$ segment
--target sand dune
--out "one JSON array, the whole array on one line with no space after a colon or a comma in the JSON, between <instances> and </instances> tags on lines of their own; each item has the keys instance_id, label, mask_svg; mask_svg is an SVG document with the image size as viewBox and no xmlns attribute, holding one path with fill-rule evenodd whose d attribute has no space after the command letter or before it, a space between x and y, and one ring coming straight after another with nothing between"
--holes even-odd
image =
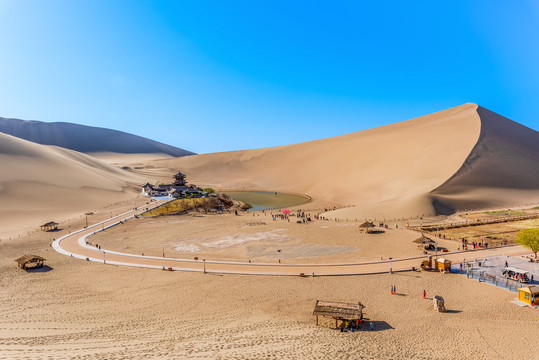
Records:
<instances>
[{"instance_id":1,"label":"sand dune","mask_svg":"<svg viewBox=\"0 0 539 360\"><path fill-rule=\"evenodd\" d=\"M15 234L25 230L34 229L43 222L53 220L58 221L63 218L133 196L139 189L134 187L143 180L138 176L107 164L88 155L58 147L41 145L0 133L0 219L1 223L0 238Z\"/></svg>"},{"instance_id":2,"label":"sand dune","mask_svg":"<svg viewBox=\"0 0 539 360\"><path fill-rule=\"evenodd\" d=\"M70 123L57 122L49 123L37 121L27 121L15 119L0 118L0 132L11 135L40 144L49 145L54 145L73 150L86 153L110 152L128 154L153 154L160 153L177 157L195 154L192 152L135 135L119 131Z\"/></svg>"},{"instance_id":3,"label":"sand dune","mask_svg":"<svg viewBox=\"0 0 539 360\"><path fill-rule=\"evenodd\" d=\"M539 202L539 133L479 106L477 110L481 120L481 131L479 139L459 170L450 178L440 186L431 192L432 198L436 201L454 209L467 209L505 206L514 207L521 205Z\"/></svg>"},{"instance_id":4,"label":"sand dune","mask_svg":"<svg viewBox=\"0 0 539 360\"><path fill-rule=\"evenodd\" d=\"M336 211L329 215L341 218L386 217L410 217L424 214L445 213L472 207L512 205L539 199L539 170L538 133L473 104L464 105L399 123L336 137L280 147L201 155L178 159L160 160L158 164L181 169L192 181L224 188L261 188L310 194L315 200L330 201L353 207Z\"/></svg>"}]
</instances>

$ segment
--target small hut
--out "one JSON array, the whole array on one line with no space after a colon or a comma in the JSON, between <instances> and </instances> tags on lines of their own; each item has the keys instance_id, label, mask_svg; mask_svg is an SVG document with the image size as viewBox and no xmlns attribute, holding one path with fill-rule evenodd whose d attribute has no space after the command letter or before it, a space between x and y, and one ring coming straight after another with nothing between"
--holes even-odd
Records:
<instances>
[{"instance_id":1,"label":"small hut","mask_svg":"<svg viewBox=\"0 0 539 360\"><path fill-rule=\"evenodd\" d=\"M33 255L25 255L15 260L18 264L18 266L24 270L26 270L30 268L42 268L44 264L45 259L39 256Z\"/></svg>"},{"instance_id":2,"label":"small hut","mask_svg":"<svg viewBox=\"0 0 539 360\"><path fill-rule=\"evenodd\" d=\"M452 262L449 260L441 258L440 258L435 261L435 266L436 270L438 270L442 272L451 272L451 266Z\"/></svg>"},{"instance_id":3,"label":"small hut","mask_svg":"<svg viewBox=\"0 0 539 360\"><path fill-rule=\"evenodd\" d=\"M375 226L372 222L366 221L358 226L361 232L362 231L365 229L367 233L371 233L370 228L376 227Z\"/></svg>"},{"instance_id":4,"label":"small hut","mask_svg":"<svg viewBox=\"0 0 539 360\"><path fill-rule=\"evenodd\" d=\"M419 238L413 241L414 243L423 244L432 244L437 243L431 239L427 237L422 234Z\"/></svg>"},{"instance_id":5,"label":"small hut","mask_svg":"<svg viewBox=\"0 0 539 360\"><path fill-rule=\"evenodd\" d=\"M519 300L523 302L527 303L533 306L538 303L539 299L539 286L533 285L525 287L523 287L518 289L519 296Z\"/></svg>"},{"instance_id":6,"label":"small hut","mask_svg":"<svg viewBox=\"0 0 539 360\"><path fill-rule=\"evenodd\" d=\"M318 319L319 315L326 317L334 318L335 320L336 327L338 327L337 324L338 320L345 320L350 321L355 320L358 324L363 318L362 309L365 307L359 301L357 304L351 303L330 302L317 300L315 308L312 314L316 316L316 323L318 326Z\"/></svg>"},{"instance_id":7,"label":"small hut","mask_svg":"<svg viewBox=\"0 0 539 360\"><path fill-rule=\"evenodd\" d=\"M40 226L42 232L43 231L53 231L58 229L58 226L59 224L53 221L50 221Z\"/></svg>"}]
</instances>

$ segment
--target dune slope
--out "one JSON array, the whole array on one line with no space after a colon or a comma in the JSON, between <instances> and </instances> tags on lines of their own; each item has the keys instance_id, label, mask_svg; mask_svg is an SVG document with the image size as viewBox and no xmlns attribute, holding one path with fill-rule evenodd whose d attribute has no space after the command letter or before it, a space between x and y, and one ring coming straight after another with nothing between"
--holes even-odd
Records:
<instances>
[{"instance_id":1,"label":"dune slope","mask_svg":"<svg viewBox=\"0 0 539 360\"><path fill-rule=\"evenodd\" d=\"M48 123L36 121L26 121L15 119L0 118L0 132L11 135L40 144L49 145L54 145L73 150L86 153L98 153L102 152L132 154L164 154L176 157L195 154L189 151L158 142L139 136L119 131L109 129L87 126L77 124L58 122Z\"/></svg>"},{"instance_id":2,"label":"dune slope","mask_svg":"<svg viewBox=\"0 0 539 360\"><path fill-rule=\"evenodd\" d=\"M178 159L162 160L163 165L180 169L187 174L191 181L226 188L252 188L305 193L317 199L355 206L333 212L332 216L343 218L356 218L380 216L391 217L407 217L438 212L451 212L463 205L455 200L461 191L450 183L441 187L451 178L456 185L469 182L464 176L463 166L478 144L496 148L498 152L505 153L509 147L528 155L521 159L522 167L537 160L537 156L529 150L529 144L520 140L521 136L527 136L532 143L536 137L536 132L521 126L512 138L507 140L511 144L503 148L498 146L505 130L495 131L499 136L497 141L493 136L495 122L490 121L487 128L482 128L482 119L487 111L473 103L464 105L399 123L336 137L292 145L262 149L201 155ZM536 181L527 179L532 172L521 172L515 180L522 188L529 181L528 189L538 189ZM468 185L481 190L490 174L481 175L481 169L473 178L477 181ZM500 173L499 179L506 179L506 174ZM506 189L516 188L508 182ZM512 128L516 123L511 122L508 127ZM499 171L495 166L492 171Z\"/></svg>"},{"instance_id":3,"label":"dune slope","mask_svg":"<svg viewBox=\"0 0 539 360\"><path fill-rule=\"evenodd\" d=\"M436 203L443 204L451 209L457 209L461 210L478 208L499 207L514 207L526 204L533 204L539 202L539 133L480 106L476 109L481 121L481 130L479 139L459 170L449 179L431 192L432 197Z\"/></svg>"},{"instance_id":4,"label":"dune slope","mask_svg":"<svg viewBox=\"0 0 539 360\"><path fill-rule=\"evenodd\" d=\"M45 221L55 220L92 209L133 195L133 192L127 192L126 188L130 185L140 184L141 180L135 175L109 165L88 155L57 147L41 145L0 133L0 237L19 232L23 229L34 229Z\"/></svg>"}]
</instances>

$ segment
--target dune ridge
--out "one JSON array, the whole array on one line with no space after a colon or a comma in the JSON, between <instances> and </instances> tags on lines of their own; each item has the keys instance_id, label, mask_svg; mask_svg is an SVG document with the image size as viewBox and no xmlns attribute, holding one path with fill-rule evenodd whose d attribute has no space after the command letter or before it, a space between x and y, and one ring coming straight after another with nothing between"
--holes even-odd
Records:
<instances>
[{"instance_id":1,"label":"dune ridge","mask_svg":"<svg viewBox=\"0 0 539 360\"><path fill-rule=\"evenodd\" d=\"M56 220L76 214L133 196L134 191L140 191L134 187L143 181L139 176L107 164L88 155L59 147L36 144L10 135L0 133L0 238L25 230L34 229L45 221ZM131 185L132 191L127 191Z\"/></svg>"},{"instance_id":2,"label":"dune ridge","mask_svg":"<svg viewBox=\"0 0 539 360\"><path fill-rule=\"evenodd\" d=\"M499 207L533 203L539 201L539 132L535 131L480 106L477 111L481 120L481 132L478 140L473 149L463 163L460 169L450 178L431 192L434 201L443 203L452 210L478 208Z\"/></svg>"},{"instance_id":3,"label":"dune ridge","mask_svg":"<svg viewBox=\"0 0 539 360\"><path fill-rule=\"evenodd\" d=\"M539 200L539 186L537 174L539 170L539 138L536 132L477 105L469 103L439 112L394 124L331 138L271 148L199 155L187 158L159 160L159 164L183 170L192 181L222 188L268 189L308 194L315 200L351 206L331 212L328 216L347 219L370 217L406 218L421 215L448 214L460 210L490 206L502 206L528 203Z\"/></svg>"},{"instance_id":4,"label":"dune ridge","mask_svg":"<svg viewBox=\"0 0 539 360\"><path fill-rule=\"evenodd\" d=\"M176 157L192 155L195 153L186 150L135 135L115 130L70 123L58 122L49 123L37 121L27 121L16 119L9 119L0 117L0 132L4 133L43 145L53 145L85 153L111 153L134 154L164 154Z\"/></svg>"}]
</instances>

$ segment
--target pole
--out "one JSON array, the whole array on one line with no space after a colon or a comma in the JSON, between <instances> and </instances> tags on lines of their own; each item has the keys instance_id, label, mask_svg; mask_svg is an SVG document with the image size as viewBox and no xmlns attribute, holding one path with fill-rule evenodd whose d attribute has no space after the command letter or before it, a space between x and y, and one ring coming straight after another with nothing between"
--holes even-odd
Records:
<instances>
[{"instance_id":1,"label":"pole","mask_svg":"<svg viewBox=\"0 0 539 360\"><path fill-rule=\"evenodd\" d=\"M164 250L164 245L162 245L163 257L164 259L165 255Z\"/></svg>"},{"instance_id":2,"label":"pole","mask_svg":"<svg viewBox=\"0 0 539 360\"><path fill-rule=\"evenodd\" d=\"M86 229L88 226L88 215L86 215Z\"/></svg>"},{"instance_id":3,"label":"pole","mask_svg":"<svg viewBox=\"0 0 539 360\"><path fill-rule=\"evenodd\" d=\"M390 274L392 274L392 257L390 257L389 260L390 270Z\"/></svg>"},{"instance_id":4,"label":"pole","mask_svg":"<svg viewBox=\"0 0 539 360\"><path fill-rule=\"evenodd\" d=\"M206 261L207 260L203 259L204 267L204 274L206 274Z\"/></svg>"},{"instance_id":5,"label":"pole","mask_svg":"<svg viewBox=\"0 0 539 360\"><path fill-rule=\"evenodd\" d=\"M278 252L278 263L281 263L281 257L280 259L281 250L277 250Z\"/></svg>"},{"instance_id":6,"label":"pole","mask_svg":"<svg viewBox=\"0 0 539 360\"><path fill-rule=\"evenodd\" d=\"M104 264L106 264L106 253L107 252L103 251L104 257Z\"/></svg>"}]
</instances>

